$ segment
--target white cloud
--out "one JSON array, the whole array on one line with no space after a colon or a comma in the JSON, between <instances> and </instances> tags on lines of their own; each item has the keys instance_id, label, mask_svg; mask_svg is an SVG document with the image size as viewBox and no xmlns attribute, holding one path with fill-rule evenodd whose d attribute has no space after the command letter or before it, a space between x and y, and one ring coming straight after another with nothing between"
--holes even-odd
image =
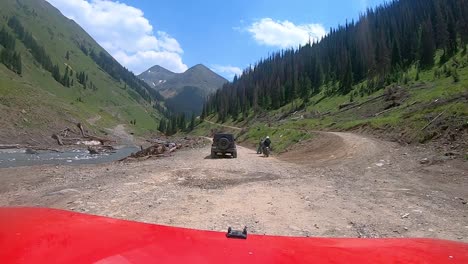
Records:
<instances>
[{"instance_id":1,"label":"white cloud","mask_svg":"<svg viewBox=\"0 0 468 264\"><path fill-rule=\"evenodd\" d=\"M66 16L76 22L82 27L103 47L122 64L137 74L156 64L160 65L175 72L184 72L188 67L183 62L181 57L183 51L178 42L178 41L165 32L161 31L153 32L153 27L145 17L141 10L123 3L106 0L47 0L58 9Z\"/></svg>"},{"instance_id":2,"label":"white cloud","mask_svg":"<svg viewBox=\"0 0 468 264\"><path fill-rule=\"evenodd\" d=\"M232 80L236 74L238 77L242 75L242 70L238 67L233 66L229 65L224 66L222 65L212 65L211 68L213 71L221 75L226 77L227 79Z\"/></svg>"},{"instance_id":3,"label":"white cloud","mask_svg":"<svg viewBox=\"0 0 468 264\"><path fill-rule=\"evenodd\" d=\"M254 39L260 44L270 46L275 46L283 48L292 47L306 44L311 38L311 41L318 41L327 34L324 28L321 24L306 24L296 25L289 21L275 21L270 18L263 18L249 26L246 30L251 33Z\"/></svg>"}]
</instances>

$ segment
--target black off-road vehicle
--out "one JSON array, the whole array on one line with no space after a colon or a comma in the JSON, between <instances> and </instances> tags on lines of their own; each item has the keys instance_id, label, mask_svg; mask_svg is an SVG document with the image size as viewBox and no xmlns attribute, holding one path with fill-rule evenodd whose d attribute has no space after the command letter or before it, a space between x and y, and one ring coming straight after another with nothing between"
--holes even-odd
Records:
<instances>
[{"instance_id":1,"label":"black off-road vehicle","mask_svg":"<svg viewBox=\"0 0 468 264\"><path fill-rule=\"evenodd\" d=\"M237 158L237 150L234 137L233 134L223 133L216 133L213 138L213 142L211 150L211 158L215 158L219 155L224 155L228 153L229 154L234 158Z\"/></svg>"}]
</instances>

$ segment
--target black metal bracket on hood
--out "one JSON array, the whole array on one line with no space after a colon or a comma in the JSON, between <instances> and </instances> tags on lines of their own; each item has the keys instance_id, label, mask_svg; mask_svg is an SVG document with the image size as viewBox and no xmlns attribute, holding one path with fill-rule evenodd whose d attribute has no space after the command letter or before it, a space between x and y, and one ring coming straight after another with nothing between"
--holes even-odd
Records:
<instances>
[{"instance_id":1,"label":"black metal bracket on hood","mask_svg":"<svg viewBox=\"0 0 468 264\"><path fill-rule=\"evenodd\" d=\"M243 239L247 239L247 227L243 227L245 228L241 231L239 230L233 230L230 226L226 235L227 238Z\"/></svg>"}]
</instances>

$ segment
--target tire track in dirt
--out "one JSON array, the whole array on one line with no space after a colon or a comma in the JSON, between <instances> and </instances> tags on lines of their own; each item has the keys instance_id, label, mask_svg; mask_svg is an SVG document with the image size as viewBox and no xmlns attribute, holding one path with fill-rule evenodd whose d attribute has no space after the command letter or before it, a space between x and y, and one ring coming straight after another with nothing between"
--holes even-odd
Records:
<instances>
[{"instance_id":1,"label":"tire track in dirt","mask_svg":"<svg viewBox=\"0 0 468 264\"><path fill-rule=\"evenodd\" d=\"M378 143L374 140L361 136L349 133L335 132L323 132L315 131L309 133L313 134L312 139L301 142L294 145L286 152L279 156L282 160L298 164L312 166L323 166L341 163L371 156L379 151Z\"/></svg>"}]
</instances>

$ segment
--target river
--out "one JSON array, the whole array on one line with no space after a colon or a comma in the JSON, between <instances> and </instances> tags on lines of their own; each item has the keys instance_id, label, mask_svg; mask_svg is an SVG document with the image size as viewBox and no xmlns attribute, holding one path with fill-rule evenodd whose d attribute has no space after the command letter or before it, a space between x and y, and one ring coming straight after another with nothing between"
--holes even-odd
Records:
<instances>
[{"instance_id":1,"label":"river","mask_svg":"<svg viewBox=\"0 0 468 264\"><path fill-rule=\"evenodd\" d=\"M61 152L45 151L39 151L35 154L28 154L26 149L0 149L0 168L40 165L46 164L61 165L65 164L70 165L91 164L95 164L109 162L121 159L130 155L130 154L139 150L137 147L131 146L124 146L117 148L114 152L92 155L85 149L74 149Z\"/></svg>"}]
</instances>

